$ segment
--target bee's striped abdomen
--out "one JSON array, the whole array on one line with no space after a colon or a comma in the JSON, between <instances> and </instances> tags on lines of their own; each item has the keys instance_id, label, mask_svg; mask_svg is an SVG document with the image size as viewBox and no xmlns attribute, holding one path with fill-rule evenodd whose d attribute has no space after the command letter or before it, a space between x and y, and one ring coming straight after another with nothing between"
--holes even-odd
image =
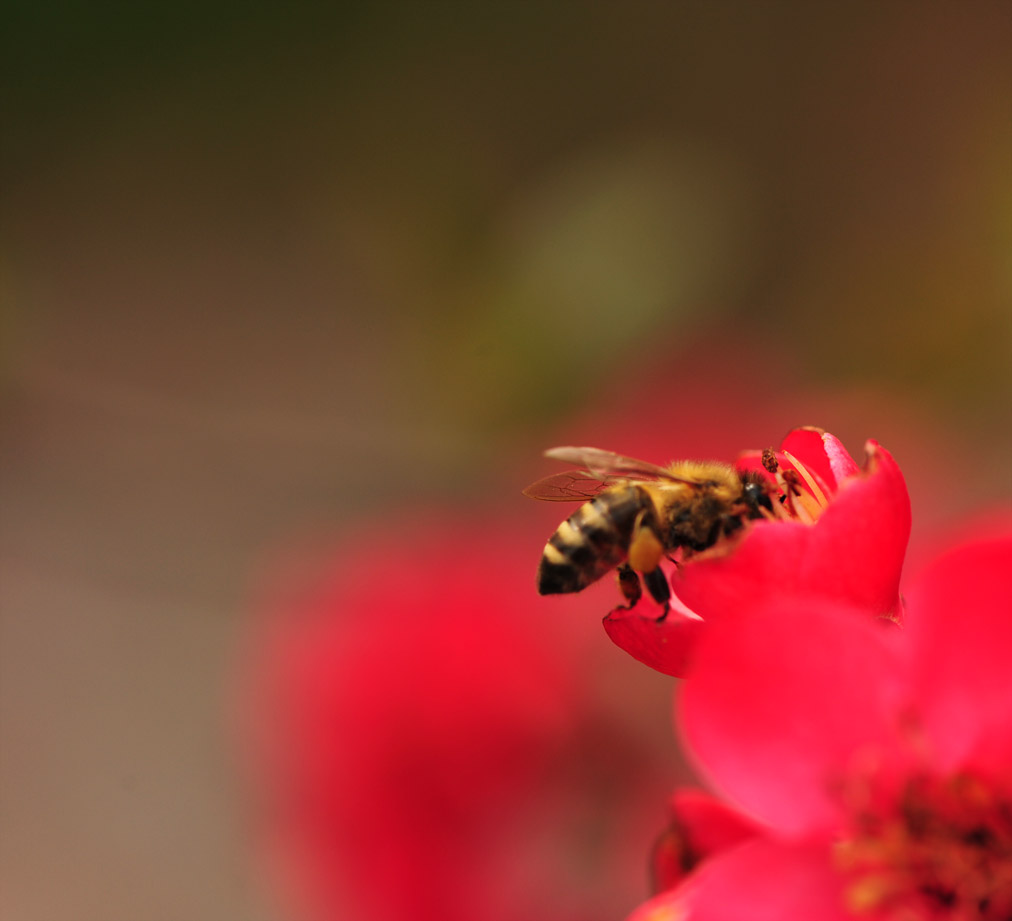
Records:
<instances>
[{"instance_id":1,"label":"bee's striped abdomen","mask_svg":"<svg viewBox=\"0 0 1012 921\"><path fill-rule=\"evenodd\" d=\"M637 517L644 508L652 508L649 497L640 487L629 485L610 488L582 506L566 521L562 523L546 544L538 573L538 592L543 594L579 592L625 560L633 527Z\"/></svg>"}]
</instances>

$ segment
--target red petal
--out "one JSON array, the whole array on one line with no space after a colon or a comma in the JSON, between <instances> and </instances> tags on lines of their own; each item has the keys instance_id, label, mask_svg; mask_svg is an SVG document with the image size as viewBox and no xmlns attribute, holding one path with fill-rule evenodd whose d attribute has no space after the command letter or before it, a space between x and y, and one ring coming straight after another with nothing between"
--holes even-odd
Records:
<instances>
[{"instance_id":1,"label":"red petal","mask_svg":"<svg viewBox=\"0 0 1012 921\"><path fill-rule=\"evenodd\" d=\"M843 878L833 869L828 844L815 844L794 846L762 837L719 855L708 862L684 884L647 902L630 916L627 921L854 921L844 904Z\"/></svg>"},{"instance_id":2,"label":"red petal","mask_svg":"<svg viewBox=\"0 0 1012 921\"><path fill-rule=\"evenodd\" d=\"M840 440L830 433L823 433L822 438L824 448L833 475L838 485L847 479L860 473L859 467Z\"/></svg>"},{"instance_id":3,"label":"red petal","mask_svg":"<svg viewBox=\"0 0 1012 921\"><path fill-rule=\"evenodd\" d=\"M728 848L756 835L759 829L752 821L720 800L701 790L695 789L683 789L672 795L671 806L673 815L687 831L695 848L705 854L711 854Z\"/></svg>"},{"instance_id":4,"label":"red petal","mask_svg":"<svg viewBox=\"0 0 1012 921\"><path fill-rule=\"evenodd\" d=\"M673 607L665 617L659 619L664 610L644 596L634 608L617 607L602 619L605 630L612 641L640 662L667 675L680 678L685 674L691 652L704 625L702 621Z\"/></svg>"},{"instance_id":5,"label":"red petal","mask_svg":"<svg viewBox=\"0 0 1012 921\"><path fill-rule=\"evenodd\" d=\"M792 430L785 438L780 450L791 454L804 464L810 471L816 474L834 493L845 479L860 472L860 469L841 442L834 436L817 427L803 427Z\"/></svg>"},{"instance_id":6,"label":"red petal","mask_svg":"<svg viewBox=\"0 0 1012 921\"><path fill-rule=\"evenodd\" d=\"M1012 535L965 544L942 556L925 572L908 596L910 641L914 644L916 691L920 714L937 748L936 757L943 767L951 769L972 760L973 765L1007 773L1012 762L1012 690L1010 686L1012 643Z\"/></svg>"},{"instance_id":7,"label":"red petal","mask_svg":"<svg viewBox=\"0 0 1012 921\"><path fill-rule=\"evenodd\" d=\"M839 807L832 788L853 758L887 751L902 689L898 657L886 641L885 626L856 618L852 609L823 602L814 606L795 603L777 611L768 607L747 617L710 625L695 651L690 679L682 686L678 709L681 730L704 775L730 798L789 837L833 828L839 818Z\"/></svg>"},{"instance_id":8,"label":"red petal","mask_svg":"<svg viewBox=\"0 0 1012 921\"><path fill-rule=\"evenodd\" d=\"M679 883L703 861L746 840L759 834L759 827L733 808L701 790L685 789L674 793L671 802L671 820L668 828L655 845L653 856L654 891L661 891L672 888Z\"/></svg>"},{"instance_id":9,"label":"red petal","mask_svg":"<svg viewBox=\"0 0 1012 921\"><path fill-rule=\"evenodd\" d=\"M868 473L846 480L835 499L813 527L793 522L757 522L732 551L699 556L681 567L672 579L676 593L688 607L707 620L734 612L749 602L807 596L828 598L853 604L871 615L898 614L898 586L910 528L910 501L901 471L888 452L870 441Z\"/></svg>"}]
</instances>

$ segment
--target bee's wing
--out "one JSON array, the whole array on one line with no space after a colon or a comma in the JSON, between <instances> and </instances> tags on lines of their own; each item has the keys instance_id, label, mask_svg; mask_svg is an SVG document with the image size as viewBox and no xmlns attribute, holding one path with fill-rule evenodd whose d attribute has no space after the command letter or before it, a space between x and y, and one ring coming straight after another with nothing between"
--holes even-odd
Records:
<instances>
[{"instance_id":1,"label":"bee's wing","mask_svg":"<svg viewBox=\"0 0 1012 921\"><path fill-rule=\"evenodd\" d=\"M548 501L588 501L612 484L580 469L556 474L540 479L523 490L523 494L530 498Z\"/></svg>"},{"instance_id":2,"label":"bee's wing","mask_svg":"<svg viewBox=\"0 0 1012 921\"><path fill-rule=\"evenodd\" d=\"M522 493L528 497L549 501L587 501L608 487L618 482L630 480L662 481L698 485L689 480L674 475L670 470L648 462L596 448L564 446L551 449L545 452L546 457L577 465L584 469L567 471L544 478L530 485Z\"/></svg>"},{"instance_id":3,"label":"bee's wing","mask_svg":"<svg viewBox=\"0 0 1012 921\"><path fill-rule=\"evenodd\" d=\"M544 453L546 457L577 465L584 468L593 476L599 479L615 477L644 480L663 480L677 482L689 482L674 475L666 468L644 461L591 447L580 447L564 446L550 449Z\"/></svg>"}]
</instances>

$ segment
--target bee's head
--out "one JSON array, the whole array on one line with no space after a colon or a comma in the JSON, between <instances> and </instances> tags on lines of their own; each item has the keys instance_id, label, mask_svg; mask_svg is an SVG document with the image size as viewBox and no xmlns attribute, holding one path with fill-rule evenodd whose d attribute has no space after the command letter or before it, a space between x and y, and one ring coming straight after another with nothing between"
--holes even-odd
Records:
<instances>
[{"instance_id":1,"label":"bee's head","mask_svg":"<svg viewBox=\"0 0 1012 921\"><path fill-rule=\"evenodd\" d=\"M762 475L756 472L749 471L741 474L743 485L743 496L745 503L749 509L750 517L755 518L763 517L760 509L764 508L769 511L773 511L772 500Z\"/></svg>"}]
</instances>

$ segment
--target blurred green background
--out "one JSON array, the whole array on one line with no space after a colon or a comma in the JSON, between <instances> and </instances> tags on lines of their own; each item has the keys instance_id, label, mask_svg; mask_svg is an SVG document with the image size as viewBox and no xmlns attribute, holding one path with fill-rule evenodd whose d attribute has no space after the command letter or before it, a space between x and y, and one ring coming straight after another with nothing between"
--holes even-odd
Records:
<instances>
[{"instance_id":1,"label":"blurred green background","mask_svg":"<svg viewBox=\"0 0 1012 921\"><path fill-rule=\"evenodd\" d=\"M903 447L921 533L1012 493L1008 458L1012 443L1012 6L994 3L333 4L90 4L7 4L0 43L0 552L0 877L9 921L263 919L272 915L249 876L243 819L222 730L247 577L265 547L308 525L339 529L364 516L392 520L405 500L460 502L513 492L540 472L536 454L621 391L637 424L671 432L680 452L693 451L678 408L726 385L785 424L822 424L840 433L857 456L865 436ZM659 722L667 718L666 685L653 683Z\"/></svg>"}]
</instances>

